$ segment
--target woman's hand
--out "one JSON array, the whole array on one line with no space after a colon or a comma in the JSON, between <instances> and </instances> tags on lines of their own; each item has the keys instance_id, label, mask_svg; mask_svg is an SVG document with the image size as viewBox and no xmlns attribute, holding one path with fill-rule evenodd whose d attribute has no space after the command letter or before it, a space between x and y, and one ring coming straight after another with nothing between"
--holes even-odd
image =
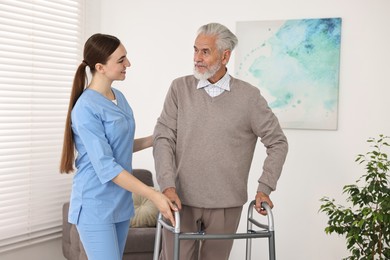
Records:
<instances>
[{"instance_id":1,"label":"woman's hand","mask_svg":"<svg viewBox=\"0 0 390 260\"><path fill-rule=\"evenodd\" d=\"M127 190L135 193L147 198L151 200L165 218L170 220L173 226L175 226L175 220L172 211L178 211L178 208L163 194L146 185L138 179L131 174L124 170L115 177L112 181L121 187Z\"/></svg>"},{"instance_id":2,"label":"woman's hand","mask_svg":"<svg viewBox=\"0 0 390 260\"><path fill-rule=\"evenodd\" d=\"M157 191L156 190L154 195L150 197L151 200L162 214L164 218L169 219L173 227L174 225L175 227L175 221L173 213L173 211L178 211L178 208L163 194Z\"/></svg>"}]
</instances>

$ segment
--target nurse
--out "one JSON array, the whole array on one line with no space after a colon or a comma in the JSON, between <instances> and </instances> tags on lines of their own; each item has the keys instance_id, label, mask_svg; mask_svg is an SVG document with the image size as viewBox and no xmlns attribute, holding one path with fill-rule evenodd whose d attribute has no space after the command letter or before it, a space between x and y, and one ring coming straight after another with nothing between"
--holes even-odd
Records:
<instances>
[{"instance_id":1,"label":"nurse","mask_svg":"<svg viewBox=\"0 0 390 260\"><path fill-rule=\"evenodd\" d=\"M132 175L132 153L152 146L152 136L134 139L135 123L132 110L122 93L111 86L115 80L124 80L126 76L126 69L131 66L126 54L126 49L116 37L103 34L94 34L85 42L83 60L77 69L74 79L66 123L63 148L60 169L60 173L70 173L74 171L74 164L77 170L74 177L70 202L69 222L75 224L89 260L118 260L122 259L128 231L130 219L134 213L132 197L132 192L136 193L149 199L155 204L164 217L174 223L173 210L178 210L164 195L147 186ZM91 82L86 86L87 76L85 67L89 67L92 77ZM75 159L75 149L78 153Z\"/></svg>"}]
</instances>

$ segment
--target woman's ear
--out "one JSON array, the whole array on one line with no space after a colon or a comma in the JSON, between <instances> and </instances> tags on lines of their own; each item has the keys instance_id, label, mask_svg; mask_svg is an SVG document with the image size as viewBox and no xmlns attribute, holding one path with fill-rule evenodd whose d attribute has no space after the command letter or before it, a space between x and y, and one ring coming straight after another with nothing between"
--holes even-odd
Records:
<instances>
[{"instance_id":1,"label":"woman's ear","mask_svg":"<svg viewBox=\"0 0 390 260\"><path fill-rule=\"evenodd\" d=\"M103 73L104 71L104 65L100 63L96 63L95 68L95 70L99 73Z\"/></svg>"}]
</instances>

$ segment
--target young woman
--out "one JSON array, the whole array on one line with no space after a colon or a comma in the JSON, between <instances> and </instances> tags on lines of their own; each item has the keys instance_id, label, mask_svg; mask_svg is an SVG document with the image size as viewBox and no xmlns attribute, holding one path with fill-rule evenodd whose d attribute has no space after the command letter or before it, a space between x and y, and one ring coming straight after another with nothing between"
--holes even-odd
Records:
<instances>
[{"instance_id":1,"label":"young woman","mask_svg":"<svg viewBox=\"0 0 390 260\"><path fill-rule=\"evenodd\" d=\"M134 140L135 126L132 110L122 93L111 86L114 80L125 80L126 70L131 65L126 55L126 49L116 37L103 34L94 34L86 42L84 48L84 59L77 69L74 79L66 123L63 149L60 167L60 173L69 173L74 171L74 163L77 169L73 182L69 214L69 222L75 224L89 259L94 260L103 259L118 260L122 259L131 217L134 211L131 192L137 193L150 199L157 207L164 217L174 223L172 210L178 210L165 196L142 183L132 175L132 153L152 146L152 136ZM90 69L92 76L90 84L86 86L87 77L86 66ZM75 148L78 153L75 159Z\"/></svg>"}]
</instances>

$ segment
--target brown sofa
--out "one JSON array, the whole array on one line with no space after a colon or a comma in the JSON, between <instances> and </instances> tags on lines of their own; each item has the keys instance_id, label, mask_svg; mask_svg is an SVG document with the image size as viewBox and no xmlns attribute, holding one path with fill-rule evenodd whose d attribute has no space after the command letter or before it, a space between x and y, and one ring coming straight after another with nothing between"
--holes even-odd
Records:
<instances>
[{"instance_id":1,"label":"brown sofa","mask_svg":"<svg viewBox=\"0 0 390 260\"><path fill-rule=\"evenodd\" d=\"M152 260L153 258L155 236L156 228L154 227L144 227L140 228L130 228L129 231L123 257L124 260ZM69 201L63 205L63 219L62 242L62 251L66 259L71 260L87 260L87 258L76 228L73 224L68 223L68 219ZM154 186L152 175L150 171L142 169L134 169L132 174L149 186Z\"/></svg>"}]
</instances>

